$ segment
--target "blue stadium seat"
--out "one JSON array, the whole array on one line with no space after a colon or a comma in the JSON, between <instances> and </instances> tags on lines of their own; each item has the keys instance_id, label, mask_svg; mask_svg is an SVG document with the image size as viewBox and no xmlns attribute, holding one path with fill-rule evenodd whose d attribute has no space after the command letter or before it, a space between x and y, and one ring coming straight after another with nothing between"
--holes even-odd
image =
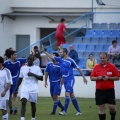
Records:
<instances>
[{"instance_id":1,"label":"blue stadium seat","mask_svg":"<svg viewBox=\"0 0 120 120\"><path fill-rule=\"evenodd\" d=\"M103 47L103 52L108 52L108 48L109 48L111 44L105 44Z\"/></svg>"},{"instance_id":2,"label":"blue stadium seat","mask_svg":"<svg viewBox=\"0 0 120 120\"><path fill-rule=\"evenodd\" d=\"M89 54L92 52L83 52L83 58L87 58L85 59L89 58Z\"/></svg>"},{"instance_id":3,"label":"blue stadium seat","mask_svg":"<svg viewBox=\"0 0 120 120\"><path fill-rule=\"evenodd\" d=\"M100 59L98 57L97 62L98 65L100 63Z\"/></svg>"},{"instance_id":4,"label":"blue stadium seat","mask_svg":"<svg viewBox=\"0 0 120 120\"><path fill-rule=\"evenodd\" d=\"M102 52L103 48L103 45L102 44L98 44L95 46L95 50L93 51L98 52Z\"/></svg>"},{"instance_id":5,"label":"blue stadium seat","mask_svg":"<svg viewBox=\"0 0 120 120\"><path fill-rule=\"evenodd\" d=\"M73 72L74 76L80 76L80 74L77 69L74 69Z\"/></svg>"},{"instance_id":6,"label":"blue stadium seat","mask_svg":"<svg viewBox=\"0 0 120 120\"><path fill-rule=\"evenodd\" d=\"M117 24L117 29L120 30L120 23Z\"/></svg>"},{"instance_id":7,"label":"blue stadium seat","mask_svg":"<svg viewBox=\"0 0 120 120\"><path fill-rule=\"evenodd\" d=\"M87 44L86 51L87 52L93 52L94 50L94 44L89 44L88 46Z\"/></svg>"},{"instance_id":8,"label":"blue stadium seat","mask_svg":"<svg viewBox=\"0 0 120 120\"><path fill-rule=\"evenodd\" d=\"M89 37L93 37L94 35L94 30L87 30L86 35L84 36Z\"/></svg>"},{"instance_id":9,"label":"blue stadium seat","mask_svg":"<svg viewBox=\"0 0 120 120\"><path fill-rule=\"evenodd\" d=\"M117 39L117 43L120 44L120 37L115 38Z\"/></svg>"},{"instance_id":10,"label":"blue stadium seat","mask_svg":"<svg viewBox=\"0 0 120 120\"><path fill-rule=\"evenodd\" d=\"M110 30L117 29L117 24L115 23L111 23L110 22L109 27Z\"/></svg>"},{"instance_id":11,"label":"blue stadium seat","mask_svg":"<svg viewBox=\"0 0 120 120\"><path fill-rule=\"evenodd\" d=\"M83 57L83 52L78 52L78 57L81 58Z\"/></svg>"},{"instance_id":12,"label":"blue stadium seat","mask_svg":"<svg viewBox=\"0 0 120 120\"><path fill-rule=\"evenodd\" d=\"M52 52L52 51L51 47L47 46L49 47L46 47L48 53L51 54Z\"/></svg>"},{"instance_id":13,"label":"blue stadium seat","mask_svg":"<svg viewBox=\"0 0 120 120\"><path fill-rule=\"evenodd\" d=\"M112 44L112 41L117 39L115 38L117 37L108 37L107 45L108 44Z\"/></svg>"},{"instance_id":14,"label":"blue stadium seat","mask_svg":"<svg viewBox=\"0 0 120 120\"><path fill-rule=\"evenodd\" d=\"M102 35L102 30L95 30L95 32L94 36L97 37L101 37Z\"/></svg>"},{"instance_id":15,"label":"blue stadium seat","mask_svg":"<svg viewBox=\"0 0 120 120\"><path fill-rule=\"evenodd\" d=\"M108 24L106 23L102 23L100 24L101 28L99 29L103 30L107 30L108 28Z\"/></svg>"},{"instance_id":16,"label":"blue stadium seat","mask_svg":"<svg viewBox=\"0 0 120 120\"><path fill-rule=\"evenodd\" d=\"M106 44L107 42L107 37L100 37L99 44Z\"/></svg>"},{"instance_id":17,"label":"blue stadium seat","mask_svg":"<svg viewBox=\"0 0 120 120\"><path fill-rule=\"evenodd\" d=\"M92 37L90 41L91 44L98 44L99 42L99 37Z\"/></svg>"},{"instance_id":18,"label":"blue stadium seat","mask_svg":"<svg viewBox=\"0 0 120 120\"><path fill-rule=\"evenodd\" d=\"M69 44L62 44L62 48L66 48L69 52Z\"/></svg>"},{"instance_id":19,"label":"blue stadium seat","mask_svg":"<svg viewBox=\"0 0 120 120\"><path fill-rule=\"evenodd\" d=\"M78 52L83 51L87 50L86 49L86 44L79 44L78 47Z\"/></svg>"},{"instance_id":20,"label":"blue stadium seat","mask_svg":"<svg viewBox=\"0 0 120 120\"><path fill-rule=\"evenodd\" d=\"M78 66L82 69L86 67L86 59L84 58L80 58Z\"/></svg>"},{"instance_id":21,"label":"blue stadium seat","mask_svg":"<svg viewBox=\"0 0 120 120\"><path fill-rule=\"evenodd\" d=\"M93 29L95 30L100 29L100 24L98 23L93 23L92 28Z\"/></svg>"},{"instance_id":22,"label":"blue stadium seat","mask_svg":"<svg viewBox=\"0 0 120 120\"><path fill-rule=\"evenodd\" d=\"M88 44L89 42L90 44L90 37L83 37L83 39L82 43Z\"/></svg>"},{"instance_id":23,"label":"blue stadium seat","mask_svg":"<svg viewBox=\"0 0 120 120\"><path fill-rule=\"evenodd\" d=\"M100 52L93 52L94 57L96 60L100 58L99 57Z\"/></svg>"},{"instance_id":24,"label":"blue stadium seat","mask_svg":"<svg viewBox=\"0 0 120 120\"><path fill-rule=\"evenodd\" d=\"M103 33L102 37L110 37L111 31L112 30L104 30Z\"/></svg>"},{"instance_id":25,"label":"blue stadium seat","mask_svg":"<svg viewBox=\"0 0 120 120\"><path fill-rule=\"evenodd\" d=\"M76 51L78 50L78 45L80 44L76 43L73 43L73 46Z\"/></svg>"},{"instance_id":26,"label":"blue stadium seat","mask_svg":"<svg viewBox=\"0 0 120 120\"><path fill-rule=\"evenodd\" d=\"M81 43L82 41L82 37L75 37L74 42L75 43Z\"/></svg>"},{"instance_id":27,"label":"blue stadium seat","mask_svg":"<svg viewBox=\"0 0 120 120\"><path fill-rule=\"evenodd\" d=\"M111 35L111 37L116 37L120 36L119 34L119 30L112 30Z\"/></svg>"}]
</instances>

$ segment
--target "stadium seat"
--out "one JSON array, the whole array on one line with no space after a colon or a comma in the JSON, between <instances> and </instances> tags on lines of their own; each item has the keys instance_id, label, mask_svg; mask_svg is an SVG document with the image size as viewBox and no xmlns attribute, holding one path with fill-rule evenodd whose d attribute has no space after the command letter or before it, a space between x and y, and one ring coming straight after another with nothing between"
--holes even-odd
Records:
<instances>
[{"instance_id":1,"label":"stadium seat","mask_svg":"<svg viewBox=\"0 0 120 120\"><path fill-rule=\"evenodd\" d=\"M110 37L111 31L112 30L104 30L103 33L102 37Z\"/></svg>"},{"instance_id":2,"label":"stadium seat","mask_svg":"<svg viewBox=\"0 0 120 120\"><path fill-rule=\"evenodd\" d=\"M93 37L94 35L94 30L87 30L86 35L84 36L89 37Z\"/></svg>"},{"instance_id":3,"label":"stadium seat","mask_svg":"<svg viewBox=\"0 0 120 120\"><path fill-rule=\"evenodd\" d=\"M90 37L83 37L83 39L82 43L86 44L90 43Z\"/></svg>"},{"instance_id":4,"label":"stadium seat","mask_svg":"<svg viewBox=\"0 0 120 120\"><path fill-rule=\"evenodd\" d=\"M51 47L46 47L48 53L51 54L52 52L52 51Z\"/></svg>"},{"instance_id":5,"label":"stadium seat","mask_svg":"<svg viewBox=\"0 0 120 120\"><path fill-rule=\"evenodd\" d=\"M85 59L89 58L89 54L92 52L83 52L83 58L87 58Z\"/></svg>"},{"instance_id":6,"label":"stadium seat","mask_svg":"<svg viewBox=\"0 0 120 120\"><path fill-rule=\"evenodd\" d=\"M69 52L69 44L62 44L62 48L66 48Z\"/></svg>"},{"instance_id":7,"label":"stadium seat","mask_svg":"<svg viewBox=\"0 0 120 120\"><path fill-rule=\"evenodd\" d=\"M117 24L117 29L120 30L120 23Z\"/></svg>"},{"instance_id":8,"label":"stadium seat","mask_svg":"<svg viewBox=\"0 0 120 120\"><path fill-rule=\"evenodd\" d=\"M107 42L107 37L100 37L99 44L106 44Z\"/></svg>"},{"instance_id":9,"label":"stadium seat","mask_svg":"<svg viewBox=\"0 0 120 120\"><path fill-rule=\"evenodd\" d=\"M101 23L100 26L101 26L100 29L103 30L107 30L108 28L108 24L106 23Z\"/></svg>"},{"instance_id":10,"label":"stadium seat","mask_svg":"<svg viewBox=\"0 0 120 120\"><path fill-rule=\"evenodd\" d=\"M92 37L90 41L91 44L98 44L99 42L99 37Z\"/></svg>"},{"instance_id":11,"label":"stadium seat","mask_svg":"<svg viewBox=\"0 0 120 120\"><path fill-rule=\"evenodd\" d=\"M87 44L86 51L87 52L93 52L94 50L94 44L89 44L88 46Z\"/></svg>"},{"instance_id":12,"label":"stadium seat","mask_svg":"<svg viewBox=\"0 0 120 120\"><path fill-rule=\"evenodd\" d=\"M98 44L96 45L95 46L95 50L93 51L98 52L102 52L103 48L103 45L102 44Z\"/></svg>"},{"instance_id":13,"label":"stadium seat","mask_svg":"<svg viewBox=\"0 0 120 120\"><path fill-rule=\"evenodd\" d=\"M117 39L117 43L120 44L120 37L115 38Z\"/></svg>"},{"instance_id":14,"label":"stadium seat","mask_svg":"<svg viewBox=\"0 0 120 120\"><path fill-rule=\"evenodd\" d=\"M112 30L111 33L111 37L118 37L119 35L119 30Z\"/></svg>"},{"instance_id":15,"label":"stadium seat","mask_svg":"<svg viewBox=\"0 0 120 120\"><path fill-rule=\"evenodd\" d=\"M108 52L108 48L109 48L111 44L105 44L103 47L103 52Z\"/></svg>"},{"instance_id":16,"label":"stadium seat","mask_svg":"<svg viewBox=\"0 0 120 120\"><path fill-rule=\"evenodd\" d=\"M108 44L112 44L112 41L117 39L115 38L117 37L108 37L107 45Z\"/></svg>"},{"instance_id":17,"label":"stadium seat","mask_svg":"<svg viewBox=\"0 0 120 120\"><path fill-rule=\"evenodd\" d=\"M102 30L95 30L95 32L94 36L97 37L101 37L102 35Z\"/></svg>"},{"instance_id":18,"label":"stadium seat","mask_svg":"<svg viewBox=\"0 0 120 120\"><path fill-rule=\"evenodd\" d=\"M73 43L73 46L76 51L78 50L78 45L80 44L76 43Z\"/></svg>"},{"instance_id":19,"label":"stadium seat","mask_svg":"<svg viewBox=\"0 0 120 120\"><path fill-rule=\"evenodd\" d=\"M82 37L75 37L74 42L75 43L81 43L82 41Z\"/></svg>"},{"instance_id":20,"label":"stadium seat","mask_svg":"<svg viewBox=\"0 0 120 120\"><path fill-rule=\"evenodd\" d=\"M100 52L93 52L94 57L95 59L99 59L99 56Z\"/></svg>"},{"instance_id":21,"label":"stadium seat","mask_svg":"<svg viewBox=\"0 0 120 120\"><path fill-rule=\"evenodd\" d=\"M100 29L100 24L98 23L93 23L92 28L93 29L95 30Z\"/></svg>"},{"instance_id":22,"label":"stadium seat","mask_svg":"<svg viewBox=\"0 0 120 120\"><path fill-rule=\"evenodd\" d=\"M110 30L117 29L117 24L115 23L111 23L110 22L109 27Z\"/></svg>"},{"instance_id":23,"label":"stadium seat","mask_svg":"<svg viewBox=\"0 0 120 120\"><path fill-rule=\"evenodd\" d=\"M100 63L100 59L98 57L97 62L98 65Z\"/></svg>"},{"instance_id":24,"label":"stadium seat","mask_svg":"<svg viewBox=\"0 0 120 120\"><path fill-rule=\"evenodd\" d=\"M87 50L86 49L86 44L79 44L78 47L78 52L83 51Z\"/></svg>"},{"instance_id":25,"label":"stadium seat","mask_svg":"<svg viewBox=\"0 0 120 120\"><path fill-rule=\"evenodd\" d=\"M86 59L84 58L80 58L78 66L82 69L86 67Z\"/></svg>"},{"instance_id":26,"label":"stadium seat","mask_svg":"<svg viewBox=\"0 0 120 120\"><path fill-rule=\"evenodd\" d=\"M83 57L83 52L78 52L78 57L81 58Z\"/></svg>"}]
</instances>

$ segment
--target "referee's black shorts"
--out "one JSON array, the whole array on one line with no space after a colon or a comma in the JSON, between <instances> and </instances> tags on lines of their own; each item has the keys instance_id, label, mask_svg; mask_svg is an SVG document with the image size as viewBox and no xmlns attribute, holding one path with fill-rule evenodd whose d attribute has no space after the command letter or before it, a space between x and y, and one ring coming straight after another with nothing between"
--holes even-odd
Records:
<instances>
[{"instance_id":1,"label":"referee's black shorts","mask_svg":"<svg viewBox=\"0 0 120 120\"><path fill-rule=\"evenodd\" d=\"M109 104L116 105L115 96L115 91L113 87L112 89L104 90L102 90L96 89L95 98L96 101L96 105L100 105L108 103Z\"/></svg>"}]
</instances>

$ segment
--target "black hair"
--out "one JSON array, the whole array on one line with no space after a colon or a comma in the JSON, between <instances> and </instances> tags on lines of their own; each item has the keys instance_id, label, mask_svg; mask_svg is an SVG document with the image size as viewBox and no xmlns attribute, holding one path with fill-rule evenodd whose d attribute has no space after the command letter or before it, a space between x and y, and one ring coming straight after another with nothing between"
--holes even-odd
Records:
<instances>
[{"instance_id":1,"label":"black hair","mask_svg":"<svg viewBox=\"0 0 120 120\"><path fill-rule=\"evenodd\" d=\"M28 58L30 58L34 60L34 55L30 54L29 56L28 54Z\"/></svg>"},{"instance_id":2,"label":"black hair","mask_svg":"<svg viewBox=\"0 0 120 120\"><path fill-rule=\"evenodd\" d=\"M114 40L113 39L112 44L117 43L117 42L118 41Z\"/></svg>"},{"instance_id":3,"label":"black hair","mask_svg":"<svg viewBox=\"0 0 120 120\"><path fill-rule=\"evenodd\" d=\"M89 60L91 55L94 56L92 53L90 53L88 58Z\"/></svg>"},{"instance_id":4,"label":"black hair","mask_svg":"<svg viewBox=\"0 0 120 120\"><path fill-rule=\"evenodd\" d=\"M108 56L109 55L105 52L100 52L99 56L102 54L106 55L107 58Z\"/></svg>"},{"instance_id":5,"label":"black hair","mask_svg":"<svg viewBox=\"0 0 120 120\"><path fill-rule=\"evenodd\" d=\"M5 52L4 57L5 55L8 59L9 57L9 55L11 50L10 49L6 49Z\"/></svg>"},{"instance_id":6,"label":"black hair","mask_svg":"<svg viewBox=\"0 0 120 120\"><path fill-rule=\"evenodd\" d=\"M38 49L38 46L34 46L34 49Z\"/></svg>"},{"instance_id":7,"label":"black hair","mask_svg":"<svg viewBox=\"0 0 120 120\"><path fill-rule=\"evenodd\" d=\"M66 48L62 48L64 53L68 54L68 50Z\"/></svg>"},{"instance_id":8,"label":"black hair","mask_svg":"<svg viewBox=\"0 0 120 120\"><path fill-rule=\"evenodd\" d=\"M9 53L8 58L11 58L11 54L12 55L16 53L16 51L11 51L10 49Z\"/></svg>"},{"instance_id":9,"label":"black hair","mask_svg":"<svg viewBox=\"0 0 120 120\"><path fill-rule=\"evenodd\" d=\"M59 57L59 54L57 52L53 52L53 54L57 57Z\"/></svg>"},{"instance_id":10,"label":"black hair","mask_svg":"<svg viewBox=\"0 0 120 120\"><path fill-rule=\"evenodd\" d=\"M4 61L3 56L2 58L0 55L0 63L2 63L3 65Z\"/></svg>"},{"instance_id":11,"label":"black hair","mask_svg":"<svg viewBox=\"0 0 120 120\"><path fill-rule=\"evenodd\" d=\"M66 20L63 18L61 18L61 22L64 22Z\"/></svg>"}]
</instances>

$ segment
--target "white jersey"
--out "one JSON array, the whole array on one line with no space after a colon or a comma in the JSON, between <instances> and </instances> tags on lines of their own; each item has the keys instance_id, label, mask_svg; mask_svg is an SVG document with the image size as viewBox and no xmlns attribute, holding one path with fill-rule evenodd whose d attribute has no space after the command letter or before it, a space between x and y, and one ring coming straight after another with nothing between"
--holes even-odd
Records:
<instances>
[{"instance_id":1,"label":"white jersey","mask_svg":"<svg viewBox=\"0 0 120 120\"><path fill-rule=\"evenodd\" d=\"M34 66L30 66L24 65L26 66L22 66L20 72L19 78L23 78L22 83L21 92L37 93L38 93L38 80L34 77L30 77L28 76L28 72L31 72L37 75L43 76L41 75L43 75L41 70L40 67L33 65Z\"/></svg>"},{"instance_id":2,"label":"white jersey","mask_svg":"<svg viewBox=\"0 0 120 120\"><path fill-rule=\"evenodd\" d=\"M3 97L1 97L1 94L4 90L7 84L10 83L12 84L12 79L10 71L6 68L2 68L4 69L0 70L0 100L9 100L9 96L10 92L9 90L7 91L5 96Z\"/></svg>"}]
</instances>

